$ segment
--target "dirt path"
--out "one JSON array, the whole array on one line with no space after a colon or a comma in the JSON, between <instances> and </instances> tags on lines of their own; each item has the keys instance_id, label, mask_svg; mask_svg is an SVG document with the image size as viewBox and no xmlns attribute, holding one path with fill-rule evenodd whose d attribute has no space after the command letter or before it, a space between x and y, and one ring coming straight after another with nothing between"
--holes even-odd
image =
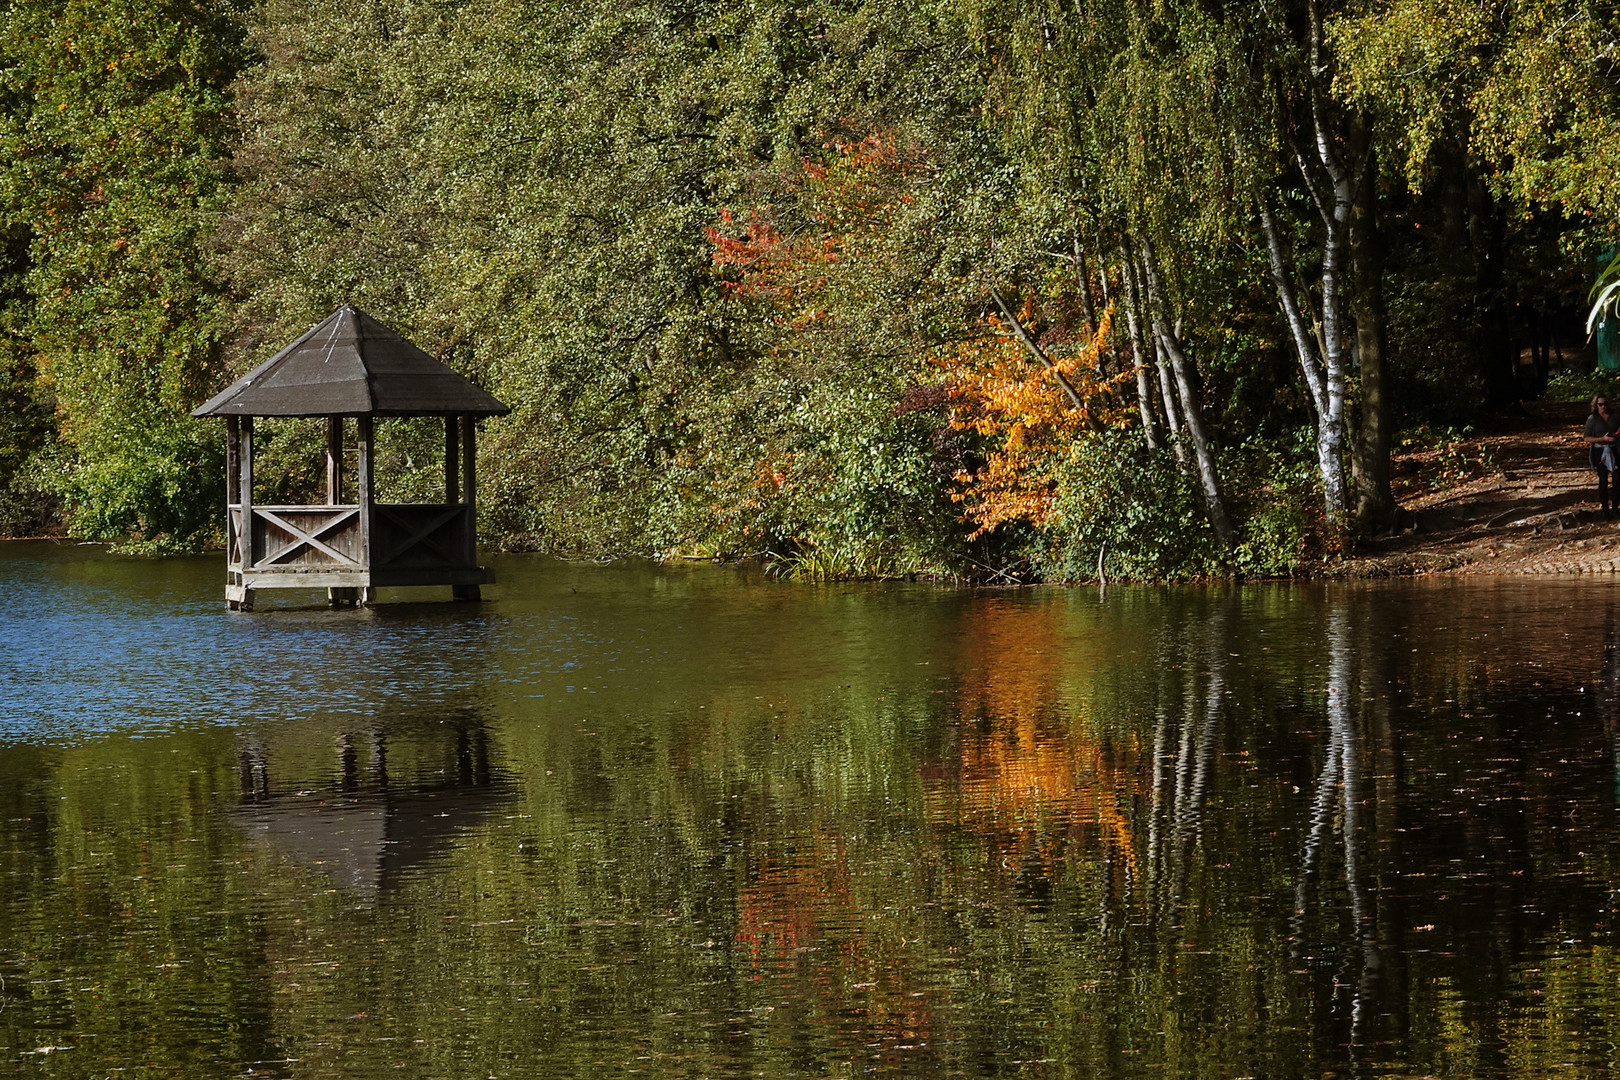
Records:
<instances>
[{"instance_id":1,"label":"dirt path","mask_svg":"<svg viewBox=\"0 0 1620 1080\"><path fill-rule=\"evenodd\" d=\"M1594 477L1587 465L1581 427L1588 411L1585 403L1529 403L1523 418L1502 422L1496 431L1469 438L1450 452L1434 450L1395 458L1397 497L1404 508L1415 513L1415 529L1393 538L1363 544L1343 568L1348 575L1613 573L1620 570L1620 518L1605 522L1598 509Z\"/></svg>"}]
</instances>

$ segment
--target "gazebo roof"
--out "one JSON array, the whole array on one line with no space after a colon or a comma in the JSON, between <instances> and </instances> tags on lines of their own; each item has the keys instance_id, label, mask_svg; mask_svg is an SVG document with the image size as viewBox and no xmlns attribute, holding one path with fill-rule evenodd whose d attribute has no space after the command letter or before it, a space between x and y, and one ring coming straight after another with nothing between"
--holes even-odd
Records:
<instances>
[{"instance_id":1,"label":"gazebo roof","mask_svg":"<svg viewBox=\"0 0 1620 1080\"><path fill-rule=\"evenodd\" d=\"M505 415L510 408L353 305L345 305L284 349L194 411L192 416L345 416Z\"/></svg>"}]
</instances>

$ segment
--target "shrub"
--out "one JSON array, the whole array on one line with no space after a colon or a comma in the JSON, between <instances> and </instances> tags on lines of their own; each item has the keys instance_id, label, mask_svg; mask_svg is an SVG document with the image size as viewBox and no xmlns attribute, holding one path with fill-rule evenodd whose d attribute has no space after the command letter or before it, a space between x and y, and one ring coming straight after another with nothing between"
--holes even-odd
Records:
<instances>
[{"instance_id":1,"label":"shrub","mask_svg":"<svg viewBox=\"0 0 1620 1080\"><path fill-rule=\"evenodd\" d=\"M70 522L72 535L96 538L124 538L123 550L141 552L193 550L222 542L224 492L224 446L218 432L183 415L129 416L107 421L86 433L74 459L56 462L52 484L76 508Z\"/></svg>"},{"instance_id":2,"label":"shrub","mask_svg":"<svg viewBox=\"0 0 1620 1080\"><path fill-rule=\"evenodd\" d=\"M1096 579L1099 560L1108 579L1155 581L1206 577L1220 567L1219 552L1194 481L1171 452L1148 453L1138 431L1116 430L1078 440L1068 457L1056 466L1057 495L1052 513L1038 538L1037 564L1048 579L1068 581Z\"/></svg>"},{"instance_id":3,"label":"shrub","mask_svg":"<svg viewBox=\"0 0 1620 1080\"><path fill-rule=\"evenodd\" d=\"M1312 429L1304 427L1287 439L1254 438L1221 454L1220 466L1240 535L1228 558L1231 569L1246 577L1289 577L1320 555L1324 521L1320 474L1315 464Z\"/></svg>"},{"instance_id":4,"label":"shrub","mask_svg":"<svg viewBox=\"0 0 1620 1080\"><path fill-rule=\"evenodd\" d=\"M1585 404L1598 394L1613 396L1620 395L1620 373L1612 372L1599 368L1584 371L1564 368L1549 379L1543 395L1544 400L1552 402L1563 401L1577 401Z\"/></svg>"},{"instance_id":5,"label":"shrub","mask_svg":"<svg viewBox=\"0 0 1620 1080\"><path fill-rule=\"evenodd\" d=\"M1081 440L1056 470L1058 494L1053 515L1033 542L1040 571L1048 580L1096 580L1100 563L1108 580L1157 581L1197 579L1224 572L1257 577L1291 576L1312 559L1319 547L1322 520L1320 486L1309 452L1309 430L1285 440L1254 439L1222 453L1219 462L1229 506L1239 523L1238 541L1230 551L1222 552L1215 541L1196 481L1170 450L1149 454L1136 431L1114 431Z\"/></svg>"}]
</instances>

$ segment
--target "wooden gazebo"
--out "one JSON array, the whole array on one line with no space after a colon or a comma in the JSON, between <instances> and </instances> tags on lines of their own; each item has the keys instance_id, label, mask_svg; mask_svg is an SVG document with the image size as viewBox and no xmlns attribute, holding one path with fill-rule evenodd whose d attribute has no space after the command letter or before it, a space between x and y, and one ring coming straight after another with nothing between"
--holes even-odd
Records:
<instances>
[{"instance_id":1,"label":"wooden gazebo","mask_svg":"<svg viewBox=\"0 0 1620 1080\"><path fill-rule=\"evenodd\" d=\"M227 602L232 609L251 610L256 589L325 588L332 603L371 604L379 587L450 585L455 599L476 600L493 575L477 562L475 424L478 417L507 414L508 407L357 308L346 305L194 412L193 416L227 418ZM253 498L253 421L255 417L327 417L326 502L322 506L255 505ZM444 502L422 504L379 504L374 498L374 430L379 417L444 416ZM353 417L358 455L351 502L345 502L344 441L349 417Z\"/></svg>"}]
</instances>

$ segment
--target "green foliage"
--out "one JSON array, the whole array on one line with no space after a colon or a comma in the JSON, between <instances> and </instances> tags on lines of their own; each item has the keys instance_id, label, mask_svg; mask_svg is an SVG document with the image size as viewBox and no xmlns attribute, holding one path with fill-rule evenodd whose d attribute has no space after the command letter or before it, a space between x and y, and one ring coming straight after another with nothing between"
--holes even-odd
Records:
<instances>
[{"instance_id":1,"label":"green foliage","mask_svg":"<svg viewBox=\"0 0 1620 1080\"><path fill-rule=\"evenodd\" d=\"M42 486L66 499L75 532L170 547L200 544L219 530L219 432L185 419L188 408L344 301L363 306L515 406L485 429L481 521L488 541L581 557L688 552L764 555L817 577L947 571L970 553L948 495L965 459L936 406L902 411L907 389L932 352L984 330L992 285L1012 295L1081 271L1118 301L1120 241L1158 250L1167 307L1198 367L1193 376L1244 536L1218 561L1203 536L1201 503L1167 453L1150 460L1129 434L1091 440L1051 468L1062 492L1062 526L1032 542L1058 576L1115 576L1293 573L1323 540L1302 499L1317 457L1285 435L1312 421L1254 217L1258 201L1275 208L1300 281L1319 278L1325 230L1295 161L1307 113L1371 146L1388 316L1364 306L1370 283L1340 280L1356 330L1386 330L1397 414L1405 424L1466 423L1500 388L1518 311L1557 312L1584 288L1573 254L1619 222L1613 87L1601 70L1614 16L1561 0L1512 0L1493 14L1445 0L1234 8L1106 3L1082 9L975 0L928 4L637 0L587 11L562 3L335 0L331 2L20 0L0 26L0 339L7 426L0 433L0 527ZM826 256L794 282L794 304L746 293L747 268L717 263L716 246L749 219ZM386 423L380 433L380 493L422 499L437 490L442 443L432 424ZM273 499L302 500L320 489L319 425L266 425L259 480ZM882 147L884 168L864 174L850 165L849 145ZM1048 341L1074 341L1076 314L1057 313ZM1108 373L1130 365L1121 317Z\"/></svg>"},{"instance_id":2,"label":"green foliage","mask_svg":"<svg viewBox=\"0 0 1620 1080\"><path fill-rule=\"evenodd\" d=\"M75 536L126 538L121 550L146 553L192 550L221 542L217 524L224 501L224 448L216 433L183 415L147 414L103 418L80 439L75 457L54 463L58 471L48 481L77 508L71 523Z\"/></svg>"},{"instance_id":3,"label":"green foliage","mask_svg":"<svg viewBox=\"0 0 1620 1080\"><path fill-rule=\"evenodd\" d=\"M1220 566L1219 552L1193 480L1169 453L1147 454L1137 433L1116 431L1080 440L1067 460L1056 465L1057 496L1053 515L1039 542L1037 561L1043 575L1056 580L1095 580L1100 559L1107 578L1146 581L1208 577Z\"/></svg>"},{"instance_id":4,"label":"green foliage","mask_svg":"<svg viewBox=\"0 0 1620 1080\"><path fill-rule=\"evenodd\" d=\"M779 7L763 13L721 3L676 11L654 1L596 11L583 20L567 5L519 9L486 0L453 11L409 0L403 3L267 4L255 18L254 41L265 61L236 84L245 137L235 160L243 178L223 225L247 336L239 370L343 300L368 308L514 405L512 416L489 424L481 462L485 528L496 543L588 557L694 549L723 555L845 547L882 552L862 564L909 566L947 549L948 475L934 466L929 445L939 418L892 418L917 346L962 319L951 289L984 245L995 211L1013 192L934 127L935 118L969 115L972 83L900 84L915 75L893 50L945 38L926 11ZM736 299L722 286L706 231L727 208L768 202L804 219L790 191L841 124L882 127L891 117L934 156L895 228L871 238L869 259L833 268L835 317L785 333L774 312ZM768 492L761 479L779 473L793 482ZM942 212L962 222L940 230Z\"/></svg>"},{"instance_id":5,"label":"green foliage","mask_svg":"<svg viewBox=\"0 0 1620 1080\"><path fill-rule=\"evenodd\" d=\"M785 489L767 549L792 572L820 578L898 577L947 572L955 559L961 536L960 514L948 498L949 462L938 457L941 426L938 417L915 412L895 417L890 398L869 391L863 399L840 393L835 401L808 399L793 419L806 437L805 448Z\"/></svg>"},{"instance_id":6,"label":"green foliage","mask_svg":"<svg viewBox=\"0 0 1620 1080\"><path fill-rule=\"evenodd\" d=\"M1168 452L1150 456L1134 432L1113 432L1082 440L1058 471L1058 511L1037 542L1039 571L1054 580L1097 580L1099 554L1108 580L1149 581L1177 580L1235 573L1249 577L1292 577L1320 558L1323 531L1319 477L1309 460L1310 434L1306 428L1284 439L1253 439L1222 454L1220 465L1238 521L1239 537L1232 549L1224 553L1215 545L1195 482Z\"/></svg>"},{"instance_id":7,"label":"green foliage","mask_svg":"<svg viewBox=\"0 0 1620 1080\"><path fill-rule=\"evenodd\" d=\"M1403 433L1397 445L1399 452L1410 455L1426 456L1431 459L1427 475L1429 485L1433 491L1445 491L1465 482L1497 471L1496 457L1479 438L1474 428L1468 425L1435 427L1420 425Z\"/></svg>"},{"instance_id":8,"label":"green foliage","mask_svg":"<svg viewBox=\"0 0 1620 1080\"><path fill-rule=\"evenodd\" d=\"M238 25L226 4L22 1L9 5L0 30L0 100L0 217L11 235L28 235L27 268L7 299L6 322L54 398L61 444L47 481L70 502L75 532L97 536L137 535L143 542L190 545L212 533L219 519L217 435L190 426L186 411L205 397L217 365L224 291L206 258L203 237L223 187L217 162L225 154L231 123L225 87L243 61Z\"/></svg>"},{"instance_id":9,"label":"green foliage","mask_svg":"<svg viewBox=\"0 0 1620 1080\"><path fill-rule=\"evenodd\" d=\"M1552 205L1612 226L1620 221L1620 156L1611 122L1620 98L1606 59L1618 29L1616 10L1573 0L1512 0L1489 8L1446 0L1395 0L1371 8L1351 7L1334 19L1329 34L1342 63L1337 89L1348 98L1377 106L1394 135L1389 144L1401 152L1398 164L1414 188L1432 180L1435 157L1453 151L1446 144L1466 141L1471 154L1486 168L1498 193L1525 207Z\"/></svg>"},{"instance_id":10,"label":"green foliage","mask_svg":"<svg viewBox=\"0 0 1620 1080\"><path fill-rule=\"evenodd\" d=\"M1427 419L1446 424L1461 424L1477 419L1486 394L1476 360L1474 342L1479 313L1473 301L1472 282L1460 272L1408 276L1388 291L1391 354L1400 362L1399 410L1407 424L1420 423Z\"/></svg>"},{"instance_id":11,"label":"green foliage","mask_svg":"<svg viewBox=\"0 0 1620 1080\"><path fill-rule=\"evenodd\" d=\"M1561 402L1579 402L1585 406L1594 396L1601 394L1607 395L1620 394L1620 374L1597 368L1582 370L1566 368L1550 377L1545 390L1545 398L1550 401Z\"/></svg>"},{"instance_id":12,"label":"green foliage","mask_svg":"<svg viewBox=\"0 0 1620 1080\"><path fill-rule=\"evenodd\" d=\"M1306 427L1287 435L1273 438L1254 437L1223 454L1221 463L1239 522L1240 537L1227 559L1234 572L1250 578L1294 577L1322 558L1328 542L1326 524L1323 518L1320 474L1311 462L1312 434Z\"/></svg>"},{"instance_id":13,"label":"green foliage","mask_svg":"<svg viewBox=\"0 0 1620 1080\"><path fill-rule=\"evenodd\" d=\"M34 369L22 317L27 310L26 278L31 233L24 227L12 226L0 247L0 536L40 534L47 529L56 510L55 501L37 490L40 485L36 456L56 440L55 420L50 400Z\"/></svg>"},{"instance_id":14,"label":"green foliage","mask_svg":"<svg viewBox=\"0 0 1620 1080\"><path fill-rule=\"evenodd\" d=\"M794 407L777 415L771 428L740 428L729 433L735 452L753 463L743 470L724 458L691 457L671 469L653 532L665 548L695 549L720 558L761 554L787 575L829 580L855 577L900 577L948 571L961 541L960 514L948 498L952 445L937 415L916 411L897 413L891 395L873 387L857 393L835 384L822 390L811 389Z\"/></svg>"},{"instance_id":15,"label":"green foliage","mask_svg":"<svg viewBox=\"0 0 1620 1080\"><path fill-rule=\"evenodd\" d=\"M285 504L316 503L325 501L327 437L326 417L308 418L260 418L255 421L254 442L255 501ZM379 418L374 421L374 480L377 501L410 503L442 501L444 489L444 421L437 417ZM358 466L356 421L346 417L343 422L343 498L351 502L355 497L355 472Z\"/></svg>"},{"instance_id":16,"label":"green foliage","mask_svg":"<svg viewBox=\"0 0 1620 1080\"><path fill-rule=\"evenodd\" d=\"M1459 483L1496 471L1497 463L1493 454L1483 443L1470 437L1473 433L1465 429L1460 432L1448 432L1442 436L1437 454L1439 468L1435 485L1438 490L1445 490Z\"/></svg>"},{"instance_id":17,"label":"green foliage","mask_svg":"<svg viewBox=\"0 0 1620 1080\"><path fill-rule=\"evenodd\" d=\"M41 479L35 468L37 455L51 444L54 434L54 417L29 369L0 361L0 536L39 534L51 525L55 508L54 501L37 490Z\"/></svg>"}]
</instances>

